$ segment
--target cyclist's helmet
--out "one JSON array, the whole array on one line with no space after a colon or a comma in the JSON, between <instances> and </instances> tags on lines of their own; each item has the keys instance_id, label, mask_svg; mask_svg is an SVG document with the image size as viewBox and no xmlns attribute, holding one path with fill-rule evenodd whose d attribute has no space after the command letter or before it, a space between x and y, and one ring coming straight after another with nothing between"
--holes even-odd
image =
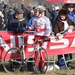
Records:
<instances>
[{"instance_id":1,"label":"cyclist's helmet","mask_svg":"<svg viewBox=\"0 0 75 75\"><path fill-rule=\"evenodd\" d=\"M38 6L35 8L35 12L37 12L41 13L46 10L44 6Z\"/></svg>"}]
</instances>

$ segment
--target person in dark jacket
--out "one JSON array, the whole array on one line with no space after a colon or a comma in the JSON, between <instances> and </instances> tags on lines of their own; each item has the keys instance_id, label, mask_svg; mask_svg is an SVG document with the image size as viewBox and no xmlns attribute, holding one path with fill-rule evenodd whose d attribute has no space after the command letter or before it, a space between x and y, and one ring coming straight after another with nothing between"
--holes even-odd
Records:
<instances>
[{"instance_id":1,"label":"person in dark jacket","mask_svg":"<svg viewBox=\"0 0 75 75\"><path fill-rule=\"evenodd\" d=\"M3 17L5 16L3 14L0 10L0 31L4 30L4 21Z\"/></svg>"},{"instance_id":2,"label":"person in dark jacket","mask_svg":"<svg viewBox=\"0 0 75 75\"><path fill-rule=\"evenodd\" d=\"M14 14L15 12L12 7L10 7L8 13L8 17Z\"/></svg>"},{"instance_id":3,"label":"person in dark jacket","mask_svg":"<svg viewBox=\"0 0 75 75\"><path fill-rule=\"evenodd\" d=\"M2 31L4 26L3 21L1 15L0 17L0 31Z\"/></svg>"},{"instance_id":4,"label":"person in dark jacket","mask_svg":"<svg viewBox=\"0 0 75 75\"><path fill-rule=\"evenodd\" d=\"M16 13L10 16L8 20L8 24L7 27L8 31L13 31L17 33L20 32L24 32L28 27L26 23L26 21L24 17L23 16L24 12L21 8L17 8L16 11Z\"/></svg>"},{"instance_id":5,"label":"person in dark jacket","mask_svg":"<svg viewBox=\"0 0 75 75\"><path fill-rule=\"evenodd\" d=\"M68 4L67 11L68 9L68 17L71 19L69 20L73 20L72 21L75 25L75 14L74 5L72 4Z\"/></svg>"},{"instance_id":6,"label":"person in dark jacket","mask_svg":"<svg viewBox=\"0 0 75 75\"><path fill-rule=\"evenodd\" d=\"M68 29L69 26L72 25L74 26L73 22L68 18L68 13L66 9L63 9L59 10L58 16L55 22L53 30L55 34L56 35L62 31L66 31L64 30ZM58 65L60 68L61 69L66 69L65 63L62 55L58 55ZM65 55L65 59L67 62L70 58L69 54L65 54L64 57ZM67 63L67 67L68 65L70 63Z\"/></svg>"},{"instance_id":7,"label":"person in dark jacket","mask_svg":"<svg viewBox=\"0 0 75 75\"><path fill-rule=\"evenodd\" d=\"M7 25L8 21L8 12L9 10L8 5L4 5L3 13L4 17L4 24Z\"/></svg>"}]
</instances>

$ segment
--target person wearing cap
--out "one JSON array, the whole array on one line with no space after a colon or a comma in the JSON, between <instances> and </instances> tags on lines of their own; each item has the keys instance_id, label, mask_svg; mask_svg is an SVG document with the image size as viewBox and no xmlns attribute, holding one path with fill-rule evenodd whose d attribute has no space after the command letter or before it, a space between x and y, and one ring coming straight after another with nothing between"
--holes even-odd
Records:
<instances>
[{"instance_id":1,"label":"person wearing cap","mask_svg":"<svg viewBox=\"0 0 75 75\"><path fill-rule=\"evenodd\" d=\"M11 15L8 20L8 24L7 27L8 31L14 31L16 33L20 32L24 32L28 27L28 24L27 26L26 21L24 17L23 18L24 11L20 8L16 8L15 14Z\"/></svg>"},{"instance_id":2,"label":"person wearing cap","mask_svg":"<svg viewBox=\"0 0 75 75\"><path fill-rule=\"evenodd\" d=\"M74 9L74 5L72 4L68 4L67 11L68 9L68 15L69 19L74 23L75 26L75 16ZM72 54L70 54L70 59L72 59Z\"/></svg>"},{"instance_id":3,"label":"person wearing cap","mask_svg":"<svg viewBox=\"0 0 75 75\"><path fill-rule=\"evenodd\" d=\"M70 25L73 25L74 27L74 23L68 18L68 13L66 9L63 8L59 10L57 19L56 19L53 30L56 36L58 36L56 35L62 31L66 31ZM58 63L57 63L61 70L62 69L67 69L65 65L65 63L62 55L58 55ZM66 61L70 59L69 56L69 54L65 54L64 57L65 55L65 59ZM70 63L67 63L67 67L68 65Z\"/></svg>"},{"instance_id":4,"label":"person wearing cap","mask_svg":"<svg viewBox=\"0 0 75 75\"><path fill-rule=\"evenodd\" d=\"M72 4L68 4L67 11L68 9L68 16L72 21L75 25L75 16L74 9L74 5Z\"/></svg>"}]
</instances>

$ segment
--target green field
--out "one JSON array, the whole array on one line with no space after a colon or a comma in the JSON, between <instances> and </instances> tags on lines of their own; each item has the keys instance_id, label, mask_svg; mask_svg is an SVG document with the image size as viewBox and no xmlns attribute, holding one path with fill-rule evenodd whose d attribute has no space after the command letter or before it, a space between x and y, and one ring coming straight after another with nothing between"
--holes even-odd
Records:
<instances>
[{"instance_id":1,"label":"green field","mask_svg":"<svg viewBox=\"0 0 75 75\"><path fill-rule=\"evenodd\" d=\"M42 75L75 75L75 64L74 66L75 62L73 62L69 65L73 68L70 70L58 70L56 69L51 71L47 71L46 74L39 74ZM15 74L10 73L6 73L3 68L2 64L0 64L0 75L36 75L32 73L34 72L19 72Z\"/></svg>"}]
</instances>

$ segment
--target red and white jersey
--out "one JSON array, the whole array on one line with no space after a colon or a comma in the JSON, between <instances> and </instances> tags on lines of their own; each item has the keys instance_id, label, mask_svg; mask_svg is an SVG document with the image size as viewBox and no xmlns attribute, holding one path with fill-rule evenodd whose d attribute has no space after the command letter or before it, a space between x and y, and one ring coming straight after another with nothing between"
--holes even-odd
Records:
<instances>
[{"instance_id":1,"label":"red and white jersey","mask_svg":"<svg viewBox=\"0 0 75 75\"><path fill-rule=\"evenodd\" d=\"M35 33L35 35L45 36L49 36L50 34L50 21L46 21L43 17L39 18L34 18L34 20L32 22L31 28L34 29Z\"/></svg>"}]
</instances>

